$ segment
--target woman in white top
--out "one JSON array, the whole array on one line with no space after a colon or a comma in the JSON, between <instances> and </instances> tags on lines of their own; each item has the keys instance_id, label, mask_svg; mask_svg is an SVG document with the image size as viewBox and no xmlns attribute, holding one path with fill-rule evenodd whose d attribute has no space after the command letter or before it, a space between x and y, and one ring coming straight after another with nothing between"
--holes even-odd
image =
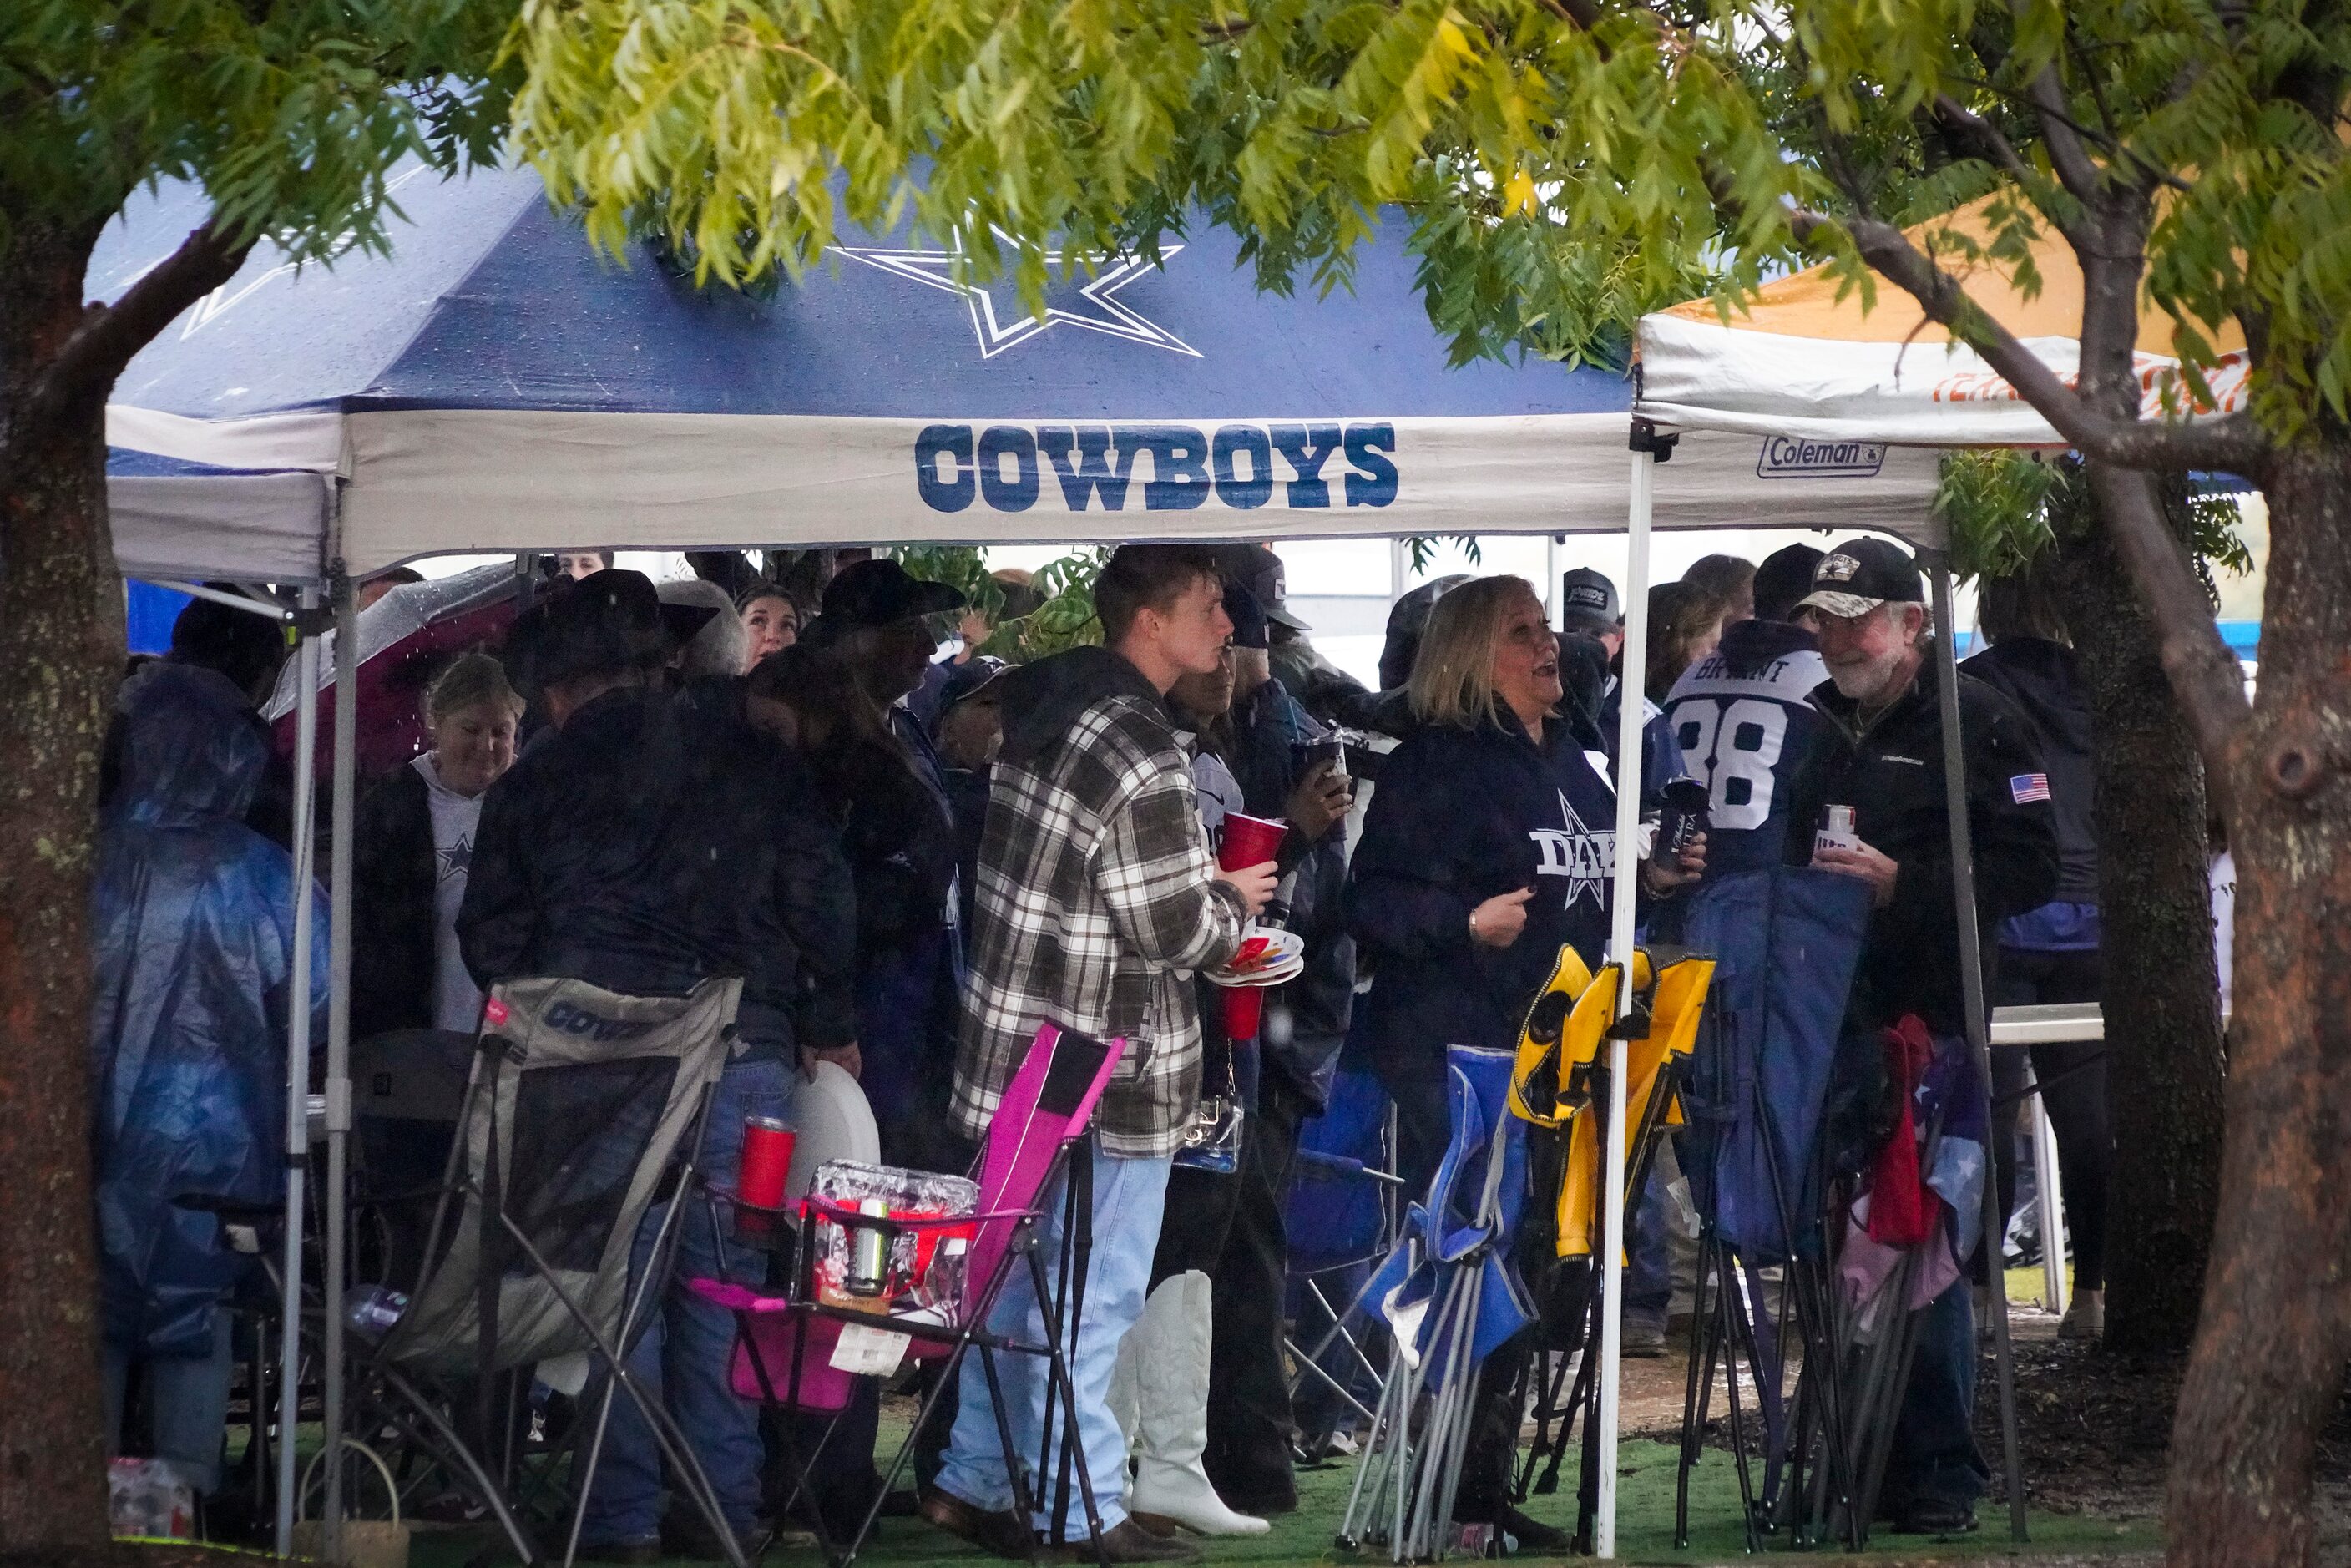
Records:
<instances>
[{"instance_id":1,"label":"woman in white top","mask_svg":"<svg viewBox=\"0 0 2351 1568\"><path fill-rule=\"evenodd\" d=\"M460 654L431 685L424 701L431 747L371 789L357 815L354 841L353 1035L360 1039L392 1030L429 1029L472 1034L484 1000L458 955L453 924L463 899L483 794L515 761L517 724L523 706L496 659L483 653Z\"/></svg>"}]
</instances>

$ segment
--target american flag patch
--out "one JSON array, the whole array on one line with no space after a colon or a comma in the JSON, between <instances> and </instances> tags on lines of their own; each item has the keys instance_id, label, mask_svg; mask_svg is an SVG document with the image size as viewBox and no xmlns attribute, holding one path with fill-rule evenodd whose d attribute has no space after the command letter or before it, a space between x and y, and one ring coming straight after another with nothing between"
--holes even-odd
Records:
<instances>
[{"instance_id":1,"label":"american flag patch","mask_svg":"<svg viewBox=\"0 0 2351 1568\"><path fill-rule=\"evenodd\" d=\"M2046 773L2032 773L2011 777L2009 783L2014 803L2048 802L2052 798Z\"/></svg>"}]
</instances>

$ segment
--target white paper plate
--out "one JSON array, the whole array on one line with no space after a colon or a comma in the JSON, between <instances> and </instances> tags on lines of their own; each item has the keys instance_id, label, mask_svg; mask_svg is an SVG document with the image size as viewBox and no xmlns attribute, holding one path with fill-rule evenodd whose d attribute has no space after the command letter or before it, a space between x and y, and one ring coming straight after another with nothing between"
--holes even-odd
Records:
<instances>
[{"instance_id":1,"label":"white paper plate","mask_svg":"<svg viewBox=\"0 0 2351 1568\"><path fill-rule=\"evenodd\" d=\"M788 1202L807 1196L818 1167L831 1160L851 1160L871 1165L880 1164L878 1128L869 1103L856 1079L836 1062L818 1061L812 1078L799 1082L789 1118L796 1135L792 1164L785 1186Z\"/></svg>"}]
</instances>

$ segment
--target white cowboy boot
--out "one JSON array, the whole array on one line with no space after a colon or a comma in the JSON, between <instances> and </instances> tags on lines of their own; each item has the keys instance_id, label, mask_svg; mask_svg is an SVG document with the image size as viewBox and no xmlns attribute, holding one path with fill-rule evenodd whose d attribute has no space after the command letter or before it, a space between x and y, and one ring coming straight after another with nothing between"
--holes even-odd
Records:
<instances>
[{"instance_id":1,"label":"white cowboy boot","mask_svg":"<svg viewBox=\"0 0 2351 1568\"><path fill-rule=\"evenodd\" d=\"M1211 1283L1207 1274L1195 1270L1165 1280L1151 1295L1127 1342L1135 1349L1139 1396L1130 1511L1144 1526L1163 1530L1178 1526L1206 1536L1259 1535L1270 1530L1268 1521L1234 1512L1217 1495L1204 1470L1211 1340Z\"/></svg>"}]
</instances>

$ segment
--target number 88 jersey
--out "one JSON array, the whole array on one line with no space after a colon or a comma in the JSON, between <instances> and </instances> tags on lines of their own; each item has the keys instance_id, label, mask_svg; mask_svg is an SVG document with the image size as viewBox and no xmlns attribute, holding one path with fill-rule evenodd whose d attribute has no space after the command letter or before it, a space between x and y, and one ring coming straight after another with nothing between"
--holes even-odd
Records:
<instances>
[{"instance_id":1,"label":"number 88 jersey","mask_svg":"<svg viewBox=\"0 0 2351 1568\"><path fill-rule=\"evenodd\" d=\"M1664 714L1682 753L1686 772L1708 787L1708 869L1710 873L1740 871L1783 863L1791 833L1810 834L1813 824L1792 822L1789 785L1825 718L1808 700L1828 674L1811 634L1789 624L1746 620L1726 628L1719 648L1684 674L1669 694Z\"/></svg>"}]
</instances>

